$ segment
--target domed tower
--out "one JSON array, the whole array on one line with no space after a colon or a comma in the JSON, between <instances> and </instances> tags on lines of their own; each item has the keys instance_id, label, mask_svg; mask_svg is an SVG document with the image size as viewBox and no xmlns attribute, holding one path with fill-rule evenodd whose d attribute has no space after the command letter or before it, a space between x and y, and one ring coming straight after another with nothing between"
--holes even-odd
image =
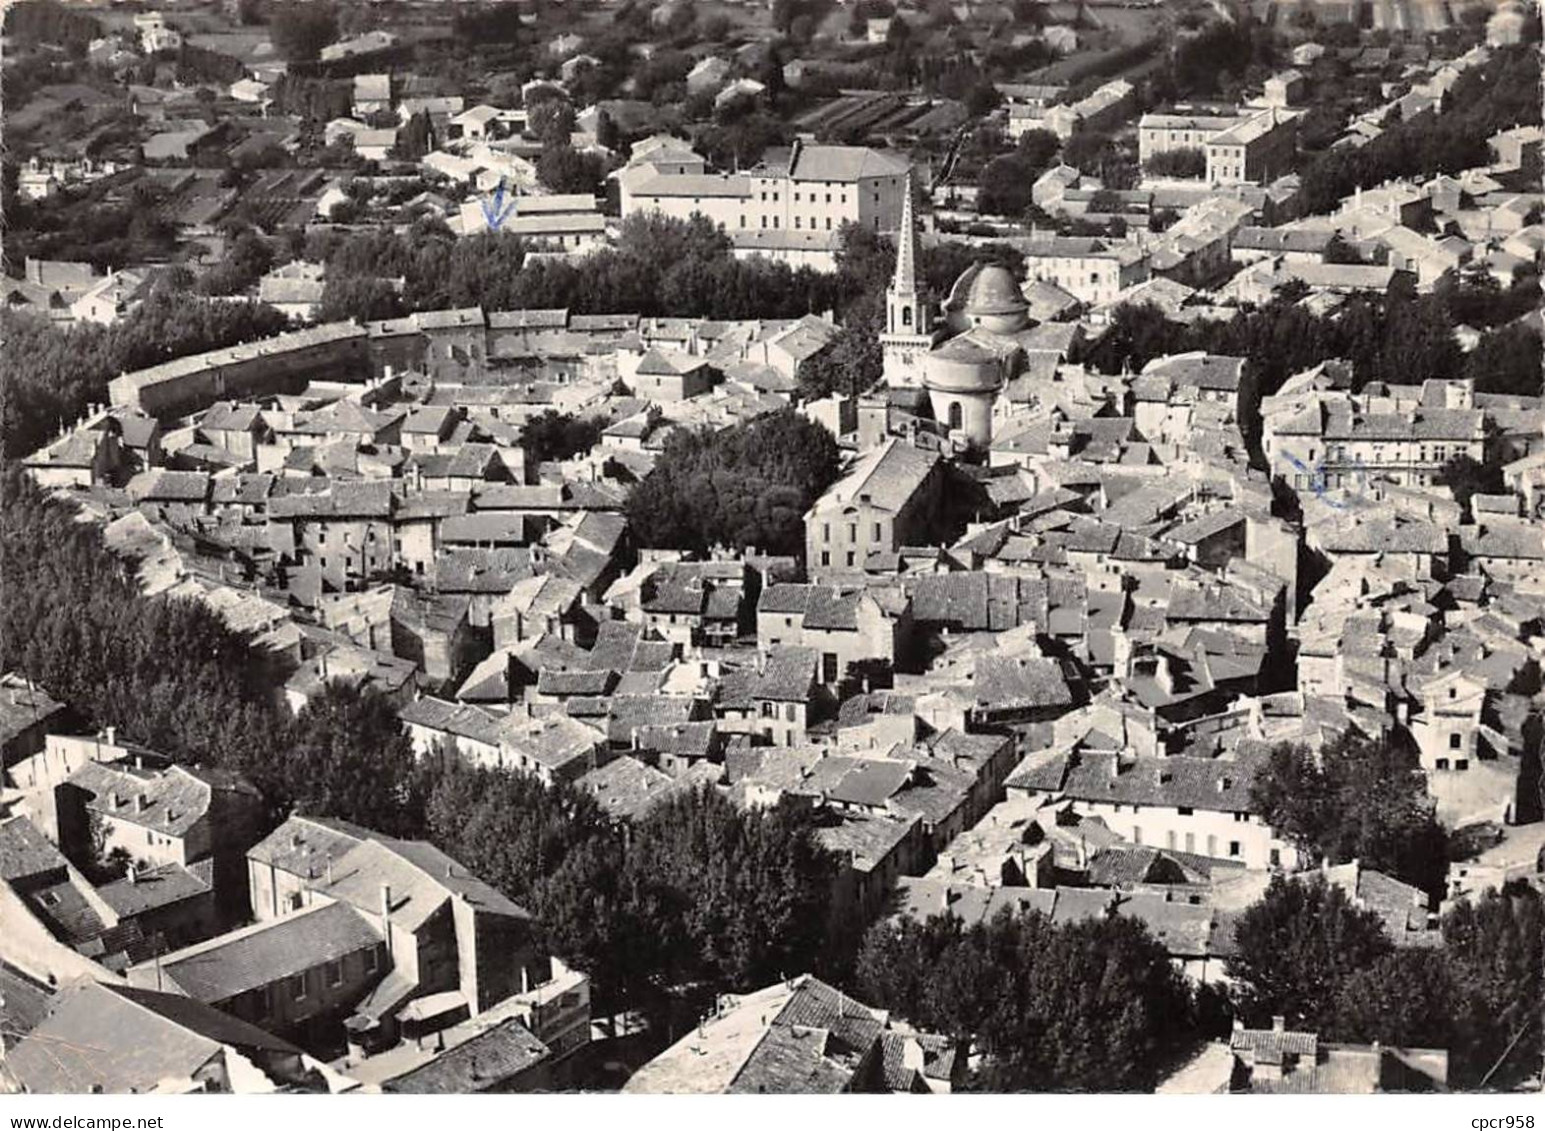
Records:
<instances>
[{"instance_id":1,"label":"domed tower","mask_svg":"<svg viewBox=\"0 0 1545 1131\"><path fill-rule=\"evenodd\" d=\"M946 313L950 325L960 331L977 326L997 334L1015 334L1030 326L1029 305L1012 273L1002 265L979 262L964 271L952 288L946 304Z\"/></svg>"},{"instance_id":2,"label":"domed tower","mask_svg":"<svg viewBox=\"0 0 1545 1131\"><path fill-rule=\"evenodd\" d=\"M977 263L962 274L953 288L946 308L951 324L961 328L961 332L929 353L925 361L925 382L935 418L953 431L960 431L976 444L985 445L991 440L993 406L998 394L1014 372L1021 348L1013 336L1029 326L1028 305L1012 273L999 265Z\"/></svg>"},{"instance_id":3,"label":"domed tower","mask_svg":"<svg viewBox=\"0 0 1545 1131\"><path fill-rule=\"evenodd\" d=\"M933 305L919 285L916 276L917 242L913 206L913 183L909 172L905 186L901 221L897 234L897 254L895 271L886 292L886 323L880 338L883 360L883 378L890 387L918 387L922 382L922 358L935 342Z\"/></svg>"}]
</instances>

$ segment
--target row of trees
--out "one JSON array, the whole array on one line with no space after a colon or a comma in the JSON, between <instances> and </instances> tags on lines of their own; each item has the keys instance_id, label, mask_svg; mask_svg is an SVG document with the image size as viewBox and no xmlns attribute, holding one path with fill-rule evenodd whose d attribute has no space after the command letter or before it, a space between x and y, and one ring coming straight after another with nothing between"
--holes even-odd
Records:
<instances>
[{"instance_id":1,"label":"row of trees","mask_svg":"<svg viewBox=\"0 0 1545 1131\"><path fill-rule=\"evenodd\" d=\"M1521 882L1457 905L1441 921L1441 945L1397 948L1377 913L1357 907L1342 889L1317 876L1274 879L1261 899L1240 916L1234 928L1235 954L1226 965L1231 984L1186 985L1164 950L1139 921L1120 915L1058 925L1039 913L1016 916L1006 909L989 922L966 926L951 914L876 924L869 930L856 960L854 993L920 1027L970 1040L981 1058L971 1086L986 1091L1147 1091L1200 1041L1226 1035L1232 1016L1262 1028L1281 1016L1291 1028L1317 1033L1321 1040L1449 1050L1451 1088L1505 1087L1527 1078L1539 1063L1545 911L1540 894Z\"/></svg>"},{"instance_id":2,"label":"row of trees","mask_svg":"<svg viewBox=\"0 0 1545 1131\"><path fill-rule=\"evenodd\" d=\"M152 286L149 296L128 316L109 326L87 323L65 329L32 315L0 311L0 361L5 373L6 394L0 407L0 450L13 459L33 452L82 414L89 404L105 402L108 382L121 373L177 357L272 335L284 327L284 317L267 305L200 299L179 288L179 279L169 277Z\"/></svg>"},{"instance_id":3,"label":"row of trees","mask_svg":"<svg viewBox=\"0 0 1545 1131\"><path fill-rule=\"evenodd\" d=\"M153 747L179 760L241 771L265 793L276 819L292 811L339 817L396 837L426 837L538 915L552 949L593 974L607 1002L661 1006L675 987L701 985L706 993L749 989L791 972L817 969L837 977L843 954L851 956L854 934L839 942L829 904L837 864L815 841L812 816L789 807L743 812L712 792L682 795L627 831L610 822L588 795L512 773L457 768L453 759L418 761L390 702L378 694L329 684L292 717L276 690L285 673L205 606L189 599L144 598L124 564L104 548L99 530L44 496L11 465L6 477L0 534L6 581L0 593L0 661L6 670L24 670L93 725L114 724L123 738Z\"/></svg>"},{"instance_id":4,"label":"row of trees","mask_svg":"<svg viewBox=\"0 0 1545 1131\"><path fill-rule=\"evenodd\" d=\"M381 290L358 286L359 279L403 279L400 309L417 310L482 304L486 309L566 308L576 313L635 312L645 315L705 316L715 318L792 317L835 307L840 293L833 276L763 260L743 261L733 258L727 236L712 223L698 216L689 222L652 215L635 215L622 223L618 244L579 261L545 260L527 263L523 242L499 233L457 240L442 224L422 220L404 236L376 233L330 234L313 239L307 254L326 260L331 297L323 296L329 316L374 317ZM369 310L356 309L353 303L368 298Z\"/></svg>"},{"instance_id":5,"label":"row of trees","mask_svg":"<svg viewBox=\"0 0 1545 1131\"><path fill-rule=\"evenodd\" d=\"M1305 214L1332 211L1339 200L1359 187L1370 187L1394 179L1455 172L1488 162L1487 139L1497 131L1518 124L1540 124L1540 60L1536 47L1525 45L1499 50L1489 62L1467 70L1444 96L1440 113L1393 125L1364 147L1328 149L1302 171L1301 206Z\"/></svg>"},{"instance_id":6,"label":"row of trees","mask_svg":"<svg viewBox=\"0 0 1545 1131\"><path fill-rule=\"evenodd\" d=\"M1332 316L1320 316L1298 305L1299 294L1286 287L1276 300L1223 323L1200 321L1184 325L1170 321L1156 308L1143 303L1119 308L1108 331L1081 358L1107 374L1138 369L1154 358L1193 349L1253 359L1261 395L1272 395L1289 376L1333 358L1351 361L1355 388L1376 381L1410 384L1433 378L1467 377L1475 380L1477 391L1541 395L1540 334L1527 322L1509 323L1486 332L1477 347L1464 354L1453 336L1453 301L1468 303L1477 289L1471 283L1457 283L1428 295L1394 293L1387 297L1355 296ZM1507 292L1477 290L1496 295L1493 316L1516 296L1538 296L1538 283L1531 276Z\"/></svg>"},{"instance_id":7,"label":"row of trees","mask_svg":"<svg viewBox=\"0 0 1545 1131\"><path fill-rule=\"evenodd\" d=\"M1235 930L1236 953L1227 968L1238 983L1232 997L1239 1013L1256 1025L1282 1015L1291 1026L1317 1031L1321 1039L1450 1050L1449 1086L1455 1090L1507 1086L1537 1071L1541 1051L1542 945L1545 941L1545 912L1539 892L1520 882L1458 904L1441 921L1442 946L1396 948L1377 913L1354 906L1344 891L1319 877L1292 879L1275 878L1262 900L1244 913Z\"/></svg>"}]
</instances>

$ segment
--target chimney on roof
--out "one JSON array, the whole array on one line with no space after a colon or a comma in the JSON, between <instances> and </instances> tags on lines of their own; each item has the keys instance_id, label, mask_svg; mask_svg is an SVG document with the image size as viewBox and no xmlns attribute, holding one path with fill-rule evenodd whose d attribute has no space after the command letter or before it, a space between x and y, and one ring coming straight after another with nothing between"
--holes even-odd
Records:
<instances>
[{"instance_id":1,"label":"chimney on roof","mask_svg":"<svg viewBox=\"0 0 1545 1131\"><path fill-rule=\"evenodd\" d=\"M135 799L135 807L137 812L143 812L148 808L149 802L147 795L143 793L138 793Z\"/></svg>"},{"instance_id":2,"label":"chimney on roof","mask_svg":"<svg viewBox=\"0 0 1545 1131\"><path fill-rule=\"evenodd\" d=\"M137 866L130 862L125 873L125 879L131 885L137 883Z\"/></svg>"},{"instance_id":3,"label":"chimney on roof","mask_svg":"<svg viewBox=\"0 0 1545 1131\"><path fill-rule=\"evenodd\" d=\"M108 745L116 745L116 725L108 725L105 729L106 741Z\"/></svg>"},{"instance_id":4,"label":"chimney on roof","mask_svg":"<svg viewBox=\"0 0 1545 1131\"><path fill-rule=\"evenodd\" d=\"M383 883L380 887L380 901L383 924L383 933L386 937L386 943L389 956L392 949L392 943L390 929L390 915L392 907L392 890L390 885ZM328 867L331 868L331 860Z\"/></svg>"},{"instance_id":5,"label":"chimney on roof","mask_svg":"<svg viewBox=\"0 0 1545 1131\"><path fill-rule=\"evenodd\" d=\"M1272 1028L1274 1033L1281 1034L1285 1032L1285 1017L1281 1015L1274 1015L1272 1019Z\"/></svg>"}]
</instances>

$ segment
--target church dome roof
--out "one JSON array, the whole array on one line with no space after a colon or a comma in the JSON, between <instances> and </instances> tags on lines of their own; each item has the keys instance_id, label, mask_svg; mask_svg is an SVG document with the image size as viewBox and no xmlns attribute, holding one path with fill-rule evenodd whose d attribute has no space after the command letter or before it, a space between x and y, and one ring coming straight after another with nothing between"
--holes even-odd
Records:
<instances>
[{"instance_id":1,"label":"church dome roof","mask_svg":"<svg viewBox=\"0 0 1545 1131\"><path fill-rule=\"evenodd\" d=\"M1011 315L1026 311L1029 304L1021 292L1017 281L1011 272L1001 265L977 263L963 273L953 290L960 303L960 307L966 315Z\"/></svg>"}]
</instances>

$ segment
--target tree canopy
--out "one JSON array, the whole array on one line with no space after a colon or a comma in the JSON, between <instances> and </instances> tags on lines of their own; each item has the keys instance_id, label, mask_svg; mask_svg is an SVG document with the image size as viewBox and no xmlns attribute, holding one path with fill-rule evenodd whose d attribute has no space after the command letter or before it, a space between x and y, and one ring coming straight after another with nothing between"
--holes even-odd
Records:
<instances>
[{"instance_id":1,"label":"tree canopy","mask_svg":"<svg viewBox=\"0 0 1545 1131\"><path fill-rule=\"evenodd\" d=\"M525 421L522 431L522 445L532 460L537 462L560 461L590 450L599 439L605 422L599 417L582 418L550 409Z\"/></svg>"},{"instance_id":2,"label":"tree canopy","mask_svg":"<svg viewBox=\"0 0 1545 1131\"><path fill-rule=\"evenodd\" d=\"M1275 876L1262 900L1242 914L1235 928L1236 953L1228 962L1229 976L1237 981L1236 1006L1249 1023L1268 1024L1273 1016L1283 1016L1291 1027L1327 1032L1336 1020L1339 988L1354 972L1367 969L1394 950L1377 913L1356 908L1342 889L1317 876L1306 879Z\"/></svg>"},{"instance_id":3,"label":"tree canopy","mask_svg":"<svg viewBox=\"0 0 1545 1131\"><path fill-rule=\"evenodd\" d=\"M339 33L337 11L328 0L293 0L275 8L269 13L268 24L269 37L275 49L290 63L314 63L320 56L322 49L336 40Z\"/></svg>"},{"instance_id":4,"label":"tree canopy","mask_svg":"<svg viewBox=\"0 0 1545 1131\"><path fill-rule=\"evenodd\" d=\"M1266 770L1252 787L1252 804L1268 823L1314 858L1340 864L1354 859L1431 893L1442 890L1447 860L1447 839L1427 794L1425 777L1411 752L1384 739L1368 739L1347 732L1325 746L1317 755L1304 746L1286 743L1273 748Z\"/></svg>"},{"instance_id":5,"label":"tree canopy","mask_svg":"<svg viewBox=\"0 0 1545 1131\"><path fill-rule=\"evenodd\" d=\"M717 545L799 555L804 545L803 516L821 492L835 480L839 461L835 440L827 430L788 410L718 431L678 432L670 438L659 462L628 498L627 513L631 528L644 545L707 550Z\"/></svg>"},{"instance_id":6,"label":"tree canopy","mask_svg":"<svg viewBox=\"0 0 1545 1131\"><path fill-rule=\"evenodd\" d=\"M409 311L480 305L487 309L566 308L576 313L636 312L645 316L683 316L721 318L791 318L837 306L840 293L835 277L762 259L736 260L724 232L702 217L684 221L651 214L630 215L621 225L617 244L580 260L526 260L526 244L516 237L494 233L458 239L440 224L419 223L403 235L379 232L317 234L307 245L308 258L325 260L329 283L346 278L402 279L402 307ZM549 160L549 173L563 179L575 174L567 155ZM584 179L594 172L590 158L567 150L585 166ZM583 188L577 181L565 187Z\"/></svg>"},{"instance_id":7,"label":"tree canopy","mask_svg":"<svg viewBox=\"0 0 1545 1131\"><path fill-rule=\"evenodd\" d=\"M1275 878L1262 900L1244 913L1234 931L1238 952L1229 962L1235 1008L1249 1023L1265 1025L1273 1015L1282 1015L1290 1026L1315 1031L1324 1040L1444 1049L1450 1053L1448 1084L1456 1090L1509 1086L1539 1070L1541 1047L1542 947L1545 943L1545 914L1540 893L1520 881L1459 902L1442 918L1442 946L1395 948L1374 912L1356 909L1343 890L1315 877Z\"/></svg>"},{"instance_id":8,"label":"tree canopy","mask_svg":"<svg viewBox=\"0 0 1545 1131\"><path fill-rule=\"evenodd\" d=\"M627 1002L656 1006L677 987L705 984L710 992L752 989L797 971L825 968L831 959L827 931L835 860L816 843L809 814L788 805L743 811L710 789L679 793L625 831L609 822L589 795L505 771L454 769L438 778L427 802L429 836L480 876L536 913L544 936L555 951L591 974L609 1005Z\"/></svg>"},{"instance_id":9,"label":"tree canopy","mask_svg":"<svg viewBox=\"0 0 1545 1131\"><path fill-rule=\"evenodd\" d=\"M1037 912L1017 917L1005 911L988 923L966 928L950 915L878 923L868 932L857 962L858 995L865 1001L893 1010L910 1023L927 1030L974 1039L984 1058L972 1086L987 1091L1144 1091L1153 1087L1190 1024L1191 998L1164 949L1138 921L1121 915L1058 926Z\"/></svg>"}]
</instances>

